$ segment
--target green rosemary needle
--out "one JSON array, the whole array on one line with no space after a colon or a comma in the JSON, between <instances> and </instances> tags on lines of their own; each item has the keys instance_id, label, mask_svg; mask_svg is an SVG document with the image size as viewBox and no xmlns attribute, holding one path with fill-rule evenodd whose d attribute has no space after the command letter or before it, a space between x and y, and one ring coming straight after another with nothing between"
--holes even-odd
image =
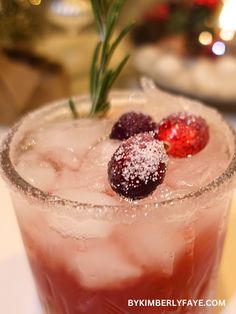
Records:
<instances>
[{"instance_id":1,"label":"green rosemary needle","mask_svg":"<svg viewBox=\"0 0 236 314\"><path fill-rule=\"evenodd\" d=\"M69 99L69 105L72 115L74 119L78 119L79 117L79 115L76 109L76 106L73 100L71 99Z\"/></svg>"},{"instance_id":2,"label":"green rosemary needle","mask_svg":"<svg viewBox=\"0 0 236 314\"><path fill-rule=\"evenodd\" d=\"M95 49L91 68L90 79L90 93L92 105L91 104L90 116L101 115L105 113L109 109L110 105L108 98L111 89L117 78L129 59L129 55L125 56L114 69L110 68L110 61L116 49L122 40L130 30L134 23L130 23L119 33L117 37L113 39L116 26L123 6L126 0L91 0L92 8L96 24L100 39Z\"/></svg>"}]
</instances>

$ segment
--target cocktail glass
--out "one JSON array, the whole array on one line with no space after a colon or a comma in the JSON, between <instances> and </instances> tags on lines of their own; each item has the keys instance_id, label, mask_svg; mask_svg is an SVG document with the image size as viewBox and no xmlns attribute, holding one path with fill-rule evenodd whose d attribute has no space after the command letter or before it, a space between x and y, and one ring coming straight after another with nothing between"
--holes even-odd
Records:
<instances>
[{"instance_id":1,"label":"cocktail glass","mask_svg":"<svg viewBox=\"0 0 236 314\"><path fill-rule=\"evenodd\" d=\"M103 204L101 199L94 199L89 203L81 203L60 197L36 188L20 176L15 166L16 159L20 158L19 149L25 136L39 125L70 117L67 101L62 101L36 111L23 118L8 134L3 144L1 154L1 166L2 174L9 188L21 231L25 247L33 273L44 312L48 314L123 314L138 313L142 314L187 313L212 313L212 308L177 306L175 302L182 299L207 300L214 296L215 284L226 230L228 211L233 191L236 166L236 145L234 132L222 119L220 127L225 131L229 142L230 162L222 174L197 190L171 199L165 199L159 202L142 201L141 203L129 202L120 206ZM112 95L112 106L111 115L116 116L121 107L123 112L127 105L145 105L146 99L143 92L119 92ZM74 100L79 111L86 114L89 104L89 97L80 97ZM213 109L206 109L208 116L219 116ZM141 300L138 306L133 306L132 300ZM166 103L170 101L167 96ZM186 104L188 100L181 101ZM163 300L162 307L159 303Z\"/></svg>"}]
</instances>

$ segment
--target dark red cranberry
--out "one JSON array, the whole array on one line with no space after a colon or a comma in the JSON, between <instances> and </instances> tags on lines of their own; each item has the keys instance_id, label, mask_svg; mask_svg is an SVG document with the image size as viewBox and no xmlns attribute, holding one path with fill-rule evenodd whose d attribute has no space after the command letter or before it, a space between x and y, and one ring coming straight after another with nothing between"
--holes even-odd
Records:
<instances>
[{"instance_id":1,"label":"dark red cranberry","mask_svg":"<svg viewBox=\"0 0 236 314\"><path fill-rule=\"evenodd\" d=\"M166 154L163 143L154 138L154 133L141 133L130 138L121 144L112 157L108 165L108 179L113 190L121 196L131 200L135 200L145 198L155 190L157 186L163 182L165 176L168 160L167 154Z\"/></svg>"},{"instance_id":2,"label":"dark red cranberry","mask_svg":"<svg viewBox=\"0 0 236 314\"><path fill-rule=\"evenodd\" d=\"M157 126L150 116L139 112L129 112L124 114L119 118L119 119L114 125L111 132L110 137L112 139L124 140L127 139L136 134L153 131L155 130Z\"/></svg>"},{"instance_id":3,"label":"dark red cranberry","mask_svg":"<svg viewBox=\"0 0 236 314\"><path fill-rule=\"evenodd\" d=\"M164 142L166 147L167 153L172 156L181 158L194 155L201 151L207 144L209 140L209 128L206 122L202 117L186 112L181 112L173 114L162 120L157 129L156 138Z\"/></svg>"}]
</instances>

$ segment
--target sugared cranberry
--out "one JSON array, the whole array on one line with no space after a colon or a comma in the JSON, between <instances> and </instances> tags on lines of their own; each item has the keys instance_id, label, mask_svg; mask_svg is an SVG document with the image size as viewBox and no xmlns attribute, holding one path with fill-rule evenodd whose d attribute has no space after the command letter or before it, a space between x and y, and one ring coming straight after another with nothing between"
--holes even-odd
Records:
<instances>
[{"instance_id":1,"label":"sugared cranberry","mask_svg":"<svg viewBox=\"0 0 236 314\"><path fill-rule=\"evenodd\" d=\"M124 114L119 118L119 119L114 125L111 132L110 137L112 139L124 140L127 139L136 134L153 131L155 130L157 126L156 124L149 115L146 115L140 112L129 112Z\"/></svg>"},{"instance_id":2,"label":"sugared cranberry","mask_svg":"<svg viewBox=\"0 0 236 314\"><path fill-rule=\"evenodd\" d=\"M162 120L157 129L156 138L162 141L166 144L166 149L168 154L174 157L178 157L180 158L195 155L204 148L207 144L209 140L209 128L206 122L202 117L186 112L181 112L173 114Z\"/></svg>"},{"instance_id":3,"label":"sugared cranberry","mask_svg":"<svg viewBox=\"0 0 236 314\"><path fill-rule=\"evenodd\" d=\"M155 190L157 186L163 182L165 176L168 160L167 154L166 154L163 143L154 138L154 132L148 133L140 133L130 138L121 144L112 157L108 165L108 179L113 190L121 196L131 200L135 200L145 198Z\"/></svg>"}]
</instances>

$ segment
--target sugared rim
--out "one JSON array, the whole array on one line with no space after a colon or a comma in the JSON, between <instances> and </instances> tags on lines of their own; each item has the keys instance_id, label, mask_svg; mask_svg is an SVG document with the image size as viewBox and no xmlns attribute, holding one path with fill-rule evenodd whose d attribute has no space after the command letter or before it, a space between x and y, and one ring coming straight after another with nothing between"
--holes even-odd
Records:
<instances>
[{"instance_id":1,"label":"sugared rim","mask_svg":"<svg viewBox=\"0 0 236 314\"><path fill-rule=\"evenodd\" d=\"M28 197L33 201L40 203L49 205L50 207L62 207L69 208L73 210L84 211L88 209L91 214L93 210L96 217L96 210L101 216L101 212L106 208L106 212L112 211L130 209L132 203L127 202L127 206L123 203L120 205L99 205L88 203L82 203L62 198L43 191L33 186L22 178L16 170L10 158L10 147L15 135L25 121L28 121L38 115L47 115L51 113L56 109L64 108L68 100L60 100L62 101L52 103L50 106L46 106L33 112L28 114L17 123L13 127L7 134L3 140L0 155L0 166L3 177L12 188L18 192ZM231 179L236 171L236 133L224 119L223 120L231 132L234 139L234 153L231 161L228 167L221 175L217 177L208 184L193 192L185 194L181 196L157 202L140 203L142 204L135 203L135 208L136 210L145 208L145 210L150 210L154 208L165 206L170 206L188 199L195 199L206 193L218 188ZM116 92L112 94L112 99L114 100L119 97L119 103L123 101L127 101L131 95L129 91L122 91L120 92ZM90 101L87 96L81 96L74 99L77 102L81 103ZM135 96L143 97L144 93L135 91Z\"/></svg>"}]
</instances>

